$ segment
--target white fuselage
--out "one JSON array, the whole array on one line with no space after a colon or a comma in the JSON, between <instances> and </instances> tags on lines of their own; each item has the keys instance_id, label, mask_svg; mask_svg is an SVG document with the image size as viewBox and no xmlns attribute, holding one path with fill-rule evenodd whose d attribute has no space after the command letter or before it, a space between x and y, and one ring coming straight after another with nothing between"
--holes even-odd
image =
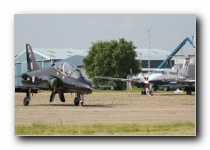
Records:
<instances>
[{"instance_id":1,"label":"white fuselage","mask_svg":"<svg viewBox=\"0 0 210 150\"><path fill-rule=\"evenodd\" d=\"M182 68L179 68L174 70L174 68L172 69L157 69L152 72L149 77L148 80L150 83L161 82L169 82L179 80L184 80L186 79L189 66L190 57L189 56L185 56L185 60L184 60Z\"/></svg>"},{"instance_id":2,"label":"white fuselage","mask_svg":"<svg viewBox=\"0 0 210 150\"><path fill-rule=\"evenodd\" d=\"M159 82L163 82L168 81L168 82L173 81L177 79L178 75L177 71L169 69L157 69L153 71L152 74L151 73L148 79L149 82L157 82L155 81Z\"/></svg>"}]
</instances>

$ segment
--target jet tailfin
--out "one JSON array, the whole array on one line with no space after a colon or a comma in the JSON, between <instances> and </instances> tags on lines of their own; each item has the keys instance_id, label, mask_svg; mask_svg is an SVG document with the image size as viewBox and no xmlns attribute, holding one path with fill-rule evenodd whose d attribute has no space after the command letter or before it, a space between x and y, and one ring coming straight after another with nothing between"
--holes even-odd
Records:
<instances>
[{"instance_id":1,"label":"jet tailfin","mask_svg":"<svg viewBox=\"0 0 210 150\"><path fill-rule=\"evenodd\" d=\"M28 71L36 70L40 69L38 65L37 64L33 51L30 45L28 44L26 44L26 53L27 63Z\"/></svg>"},{"instance_id":2,"label":"jet tailfin","mask_svg":"<svg viewBox=\"0 0 210 150\"><path fill-rule=\"evenodd\" d=\"M181 70L182 77L183 76L187 76L188 75L188 71L189 67L190 57L188 56L186 56L182 67Z\"/></svg>"}]
</instances>

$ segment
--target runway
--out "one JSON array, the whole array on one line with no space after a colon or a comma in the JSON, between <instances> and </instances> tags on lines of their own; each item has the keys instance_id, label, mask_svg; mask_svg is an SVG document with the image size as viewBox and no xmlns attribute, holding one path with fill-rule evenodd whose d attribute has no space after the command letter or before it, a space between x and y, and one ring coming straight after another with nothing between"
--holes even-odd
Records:
<instances>
[{"instance_id":1,"label":"runway","mask_svg":"<svg viewBox=\"0 0 210 150\"><path fill-rule=\"evenodd\" d=\"M134 123L139 124L156 124L186 122L190 122L195 123L196 117L196 105L195 95L175 94L155 94L151 96L140 95L140 93L98 93L96 92L85 96L85 100L84 107L79 107L73 105L74 94L65 94L66 99L65 103L60 102L57 94L54 101L51 104L49 101L50 92L41 92L31 97L31 100L29 106L23 106L23 99L26 95L23 93L15 93L15 124L33 124L37 123L56 124L92 124L96 123L109 124Z\"/></svg>"}]
</instances>

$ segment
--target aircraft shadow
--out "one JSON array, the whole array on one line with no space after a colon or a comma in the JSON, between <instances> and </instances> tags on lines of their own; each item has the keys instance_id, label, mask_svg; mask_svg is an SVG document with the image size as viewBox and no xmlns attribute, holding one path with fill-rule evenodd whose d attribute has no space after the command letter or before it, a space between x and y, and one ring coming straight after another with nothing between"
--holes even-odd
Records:
<instances>
[{"instance_id":1,"label":"aircraft shadow","mask_svg":"<svg viewBox=\"0 0 210 150\"><path fill-rule=\"evenodd\" d=\"M42 107L50 106L61 107L59 106L66 107L79 107L81 106L76 106L73 104L37 104L35 105L30 105L33 106L44 106ZM89 105L89 104L82 106L85 107L96 107L94 108L99 107L108 108L112 108L113 106L109 104L105 104L101 105L97 104L96 105L92 104Z\"/></svg>"}]
</instances>

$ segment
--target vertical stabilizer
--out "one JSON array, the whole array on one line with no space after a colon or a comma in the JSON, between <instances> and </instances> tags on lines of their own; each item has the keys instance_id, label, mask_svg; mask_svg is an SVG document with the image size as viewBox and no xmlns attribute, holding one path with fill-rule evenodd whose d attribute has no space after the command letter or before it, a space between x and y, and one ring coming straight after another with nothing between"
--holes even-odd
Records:
<instances>
[{"instance_id":1,"label":"vertical stabilizer","mask_svg":"<svg viewBox=\"0 0 210 150\"><path fill-rule=\"evenodd\" d=\"M27 63L28 71L36 70L40 69L39 68L36 61L34 54L30 45L28 44L26 44L26 53Z\"/></svg>"},{"instance_id":2,"label":"vertical stabilizer","mask_svg":"<svg viewBox=\"0 0 210 150\"><path fill-rule=\"evenodd\" d=\"M189 67L190 57L189 56L185 56L185 59L183 65L181 69L182 76L187 76L188 75L188 71Z\"/></svg>"}]
</instances>

